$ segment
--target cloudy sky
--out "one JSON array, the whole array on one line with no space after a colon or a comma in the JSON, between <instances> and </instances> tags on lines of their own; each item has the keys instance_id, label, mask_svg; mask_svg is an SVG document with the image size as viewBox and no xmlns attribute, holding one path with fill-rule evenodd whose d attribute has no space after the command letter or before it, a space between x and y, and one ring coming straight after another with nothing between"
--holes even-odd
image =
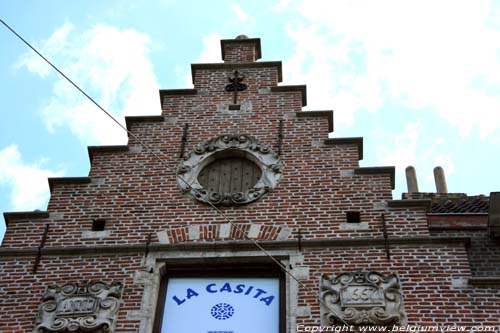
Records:
<instances>
[{"instance_id":1,"label":"cloudy sky","mask_svg":"<svg viewBox=\"0 0 500 333\"><path fill-rule=\"evenodd\" d=\"M392 194L397 200L406 189L404 170L407 165L416 166L420 191L431 192L435 190L432 171L438 164L445 168L449 192L465 192L471 195L500 191L500 177L497 172L500 158L500 1L402 1L342 1L280 0L276 1L102 0L0 0L0 18L33 44L120 121L127 115L154 115L160 112L158 89L190 88L190 63L220 61L220 39L233 38L240 34L262 38L263 61L283 60L283 84L307 84L308 104L305 110L333 109L335 113L335 137L364 136L364 159L361 166L396 165L396 189ZM4 27L0 25L0 211L45 210L49 194L47 177L86 176L90 170L86 146L126 144L126 134L41 60ZM0 239L5 231L0 225Z\"/></svg>"}]
</instances>

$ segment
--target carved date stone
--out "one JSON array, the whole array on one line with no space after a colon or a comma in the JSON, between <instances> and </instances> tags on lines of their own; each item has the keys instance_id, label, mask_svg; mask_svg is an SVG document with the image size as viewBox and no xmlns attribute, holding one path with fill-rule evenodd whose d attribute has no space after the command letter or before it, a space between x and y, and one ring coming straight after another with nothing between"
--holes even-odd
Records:
<instances>
[{"instance_id":1,"label":"carved date stone","mask_svg":"<svg viewBox=\"0 0 500 333\"><path fill-rule=\"evenodd\" d=\"M114 282L109 285L102 282L86 282L82 283L69 283L62 286L52 285L47 287L42 299L42 304L40 305L35 329L34 333L48 333L59 332L63 333L78 332L113 333L117 316L122 290L122 284L118 282Z\"/></svg>"},{"instance_id":2,"label":"carved date stone","mask_svg":"<svg viewBox=\"0 0 500 333\"><path fill-rule=\"evenodd\" d=\"M372 325L385 325L389 324L404 325L406 322L406 314L404 309L399 280L398 276L394 274L385 276L376 272L354 272L350 273L344 273L332 278L323 276L321 283L321 298L324 304L323 307L324 318L329 325L342 324L346 323L353 325L367 324Z\"/></svg>"}]
</instances>

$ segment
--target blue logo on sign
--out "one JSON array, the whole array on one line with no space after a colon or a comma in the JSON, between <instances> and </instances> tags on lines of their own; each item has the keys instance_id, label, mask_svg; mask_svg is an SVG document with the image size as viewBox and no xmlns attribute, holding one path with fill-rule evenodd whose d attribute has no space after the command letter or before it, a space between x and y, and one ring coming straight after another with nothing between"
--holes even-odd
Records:
<instances>
[{"instance_id":1,"label":"blue logo on sign","mask_svg":"<svg viewBox=\"0 0 500 333\"><path fill-rule=\"evenodd\" d=\"M211 315L215 318L219 320L224 320L228 319L233 316L234 312L234 308L232 305L225 303L219 303L215 305L214 305L211 310Z\"/></svg>"}]
</instances>

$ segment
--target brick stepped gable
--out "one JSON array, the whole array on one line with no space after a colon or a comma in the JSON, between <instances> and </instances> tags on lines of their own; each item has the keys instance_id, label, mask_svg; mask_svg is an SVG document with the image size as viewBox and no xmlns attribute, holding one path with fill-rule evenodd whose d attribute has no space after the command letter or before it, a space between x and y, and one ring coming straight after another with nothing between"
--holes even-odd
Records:
<instances>
[{"instance_id":1,"label":"brick stepped gable","mask_svg":"<svg viewBox=\"0 0 500 333\"><path fill-rule=\"evenodd\" d=\"M161 91L163 111L161 116L127 118L128 128L159 153L171 167L166 168L131 138L127 146L88 147L92 165L89 177L50 179L52 195L47 212L6 213L7 231L0 253L0 279L4 296L0 301L0 322L21 332L33 332L36 315L46 286L83 281L122 281L124 289L115 332L125 333L150 332L162 265L189 261L208 266L222 259L228 259L227 263L268 259L264 254L227 227L227 222L208 207L179 192L173 173L179 162L179 150L184 124L189 123L190 128L186 151L223 132L244 131L276 149L278 121L284 119L283 162L283 178L276 189L259 200L246 206L222 208L227 215L260 243L284 262L298 280L319 292L320 277L337 275L343 272L373 271L399 275L409 325L498 325L500 297L498 289L491 289L492 279L473 278L466 248L469 237L429 236L426 215L430 205L430 200L390 200L394 169L389 167L358 168L363 154L361 138L327 138L330 123L324 112L302 112L306 90L300 86L278 87L280 66L276 63L242 66L237 60L256 60L260 54L260 42L231 41L222 43L226 65L195 66L195 89ZM295 331L296 325L320 326L320 307L316 298L291 280L286 282L286 318L287 332ZM241 93L241 112L231 112L224 107L231 103L232 95L224 91L227 78L234 68L240 69L250 87L255 85L253 94ZM346 228L345 215L349 211L361 211L360 229ZM93 218L103 218L108 221L103 235L89 235ZM389 241L384 243L381 214L386 218ZM50 226L45 247L39 250L45 224ZM38 254L39 263L36 274L32 271ZM226 128L217 130L213 124L225 124ZM302 240L302 249L297 236L300 227ZM147 245L149 234L152 244Z\"/></svg>"},{"instance_id":2,"label":"brick stepped gable","mask_svg":"<svg viewBox=\"0 0 500 333\"><path fill-rule=\"evenodd\" d=\"M199 224L212 225L209 239L218 238L220 225L227 222L207 206L194 201L178 191L173 173L177 166L182 132L185 124L189 125L186 152L215 136L228 133L243 133L252 135L277 150L279 120L284 120L284 138L282 152L284 167L282 181L275 190L256 202L243 207L223 209L231 219L243 225L250 223L261 225L257 238L272 239L285 227L289 230L289 238L295 237L299 227L304 238L342 238L347 237L366 238L382 234L381 213L385 213L391 237L428 235L425 219L428 203L420 200L392 201L391 191L394 187L394 167L360 168L358 162L362 157L362 138L344 138L328 139L328 133L333 131L333 111L301 111L306 102L306 86L277 86L281 79L281 62L257 62L248 60L260 57L260 39L221 40L225 64L192 64L194 89L161 90L162 116L127 117L127 128L144 143L155 150L171 168L167 169L130 136L127 146L88 147L91 166L89 177L49 179L52 194L47 211L38 214L4 213L9 226L3 247L37 247L45 224L51 224L46 246L85 246L127 244L144 244L151 232L153 243L159 242L160 233L178 229L187 234L187 226ZM240 110L229 110L233 93L223 90L234 70L241 72L249 89L239 93ZM347 211L361 211L361 222L366 222L370 230L345 230L341 228ZM82 232L90 230L94 218L106 218L109 235L104 238L82 238ZM171 236L186 241L189 236ZM18 233L22 233L24 237L21 242ZM273 232L263 232L268 228Z\"/></svg>"}]
</instances>

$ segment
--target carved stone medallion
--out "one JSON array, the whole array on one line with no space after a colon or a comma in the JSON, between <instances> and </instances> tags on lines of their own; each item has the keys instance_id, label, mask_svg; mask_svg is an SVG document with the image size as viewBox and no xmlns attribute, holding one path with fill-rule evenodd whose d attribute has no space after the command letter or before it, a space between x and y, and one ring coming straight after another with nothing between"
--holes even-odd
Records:
<instances>
[{"instance_id":1,"label":"carved stone medallion","mask_svg":"<svg viewBox=\"0 0 500 333\"><path fill-rule=\"evenodd\" d=\"M221 135L197 147L184 158L177 170L177 184L182 191L190 194L199 201L219 205L240 205L249 203L256 200L276 186L281 177L282 165L278 157L268 146L261 143L254 137L246 135ZM226 159L234 164L234 158L248 161L241 163L252 168L252 164L261 169L259 173L252 170L252 175L259 175L253 184L251 180L249 186L240 186L236 189L230 185L227 190L223 187L207 188L201 184L209 181L204 180L208 171L203 169L218 160ZM228 183L234 180L229 178ZM221 182L226 181L221 178Z\"/></svg>"},{"instance_id":2,"label":"carved stone medallion","mask_svg":"<svg viewBox=\"0 0 500 333\"><path fill-rule=\"evenodd\" d=\"M376 272L354 272L352 273L344 273L333 278L323 277L321 284L321 297L324 304L324 317L329 325L348 323L352 325L366 324L377 325L396 324L400 325L405 324L406 316L404 310L399 281L397 275L393 274L385 276Z\"/></svg>"},{"instance_id":3,"label":"carved stone medallion","mask_svg":"<svg viewBox=\"0 0 500 333\"><path fill-rule=\"evenodd\" d=\"M108 333L114 332L115 323L117 316L122 290L122 284L115 282L110 285L102 282L87 282L85 283L72 283L66 284L61 287L54 285L48 286L42 298L42 303L39 308L36 327L34 332L38 333L69 332L85 332Z\"/></svg>"}]
</instances>

